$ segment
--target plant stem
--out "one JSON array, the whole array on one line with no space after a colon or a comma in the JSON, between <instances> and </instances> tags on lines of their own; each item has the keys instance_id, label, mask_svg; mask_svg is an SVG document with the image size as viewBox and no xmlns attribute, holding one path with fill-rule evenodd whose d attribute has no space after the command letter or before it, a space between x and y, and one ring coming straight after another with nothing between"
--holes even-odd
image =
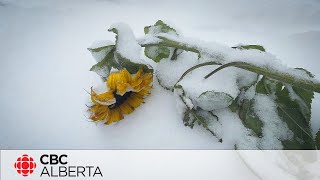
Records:
<instances>
[{"instance_id":1,"label":"plant stem","mask_svg":"<svg viewBox=\"0 0 320 180\"><path fill-rule=\"evenodd\" d=\"M216 69L204 77L206 79L215 73L227 67L231 67L231 66L243 69L260 74L273 79L278 80L285 83L291 84L291 85L310 90L320 93L320 85L319 83L315 83L309 80L296 78L288 74L280 72L272 71L272 70L261 67L251 64L243 62L230 62L232 63L225 64Z\"/></svg>"},{"instance_id":2,"label":"plant stem","mask_svg":"<svg viewBox=\"0 0 320 180\"><path fill-rule=\"evenodd\" d=\"M300 87L304 89L311 90L320 93L320 84L307 79L300 79L289 74L285 72L280 72L264 67L260 67L256 65L245 62L239 61L228 63L221 66L210 73L204 78L206 79L215 73L227 67L231 67L231 66L247 70L255 73L260 74L279 81L290 84L294 86ZM154 46L160 46L171 47L200 54L200 50L198 49L196 45L189 44L182 42L175 41L161 36L156 36L162 41L156 43L144 44L139 44L143 47ZM199 68L203 66L212 65L221 65L221 63L217 62L212 58L212 61L196 65L196 66L192 67L185 72L180 78L176 84L182 80L186 75L195 69Z\"/></svg>"}]
</instances>

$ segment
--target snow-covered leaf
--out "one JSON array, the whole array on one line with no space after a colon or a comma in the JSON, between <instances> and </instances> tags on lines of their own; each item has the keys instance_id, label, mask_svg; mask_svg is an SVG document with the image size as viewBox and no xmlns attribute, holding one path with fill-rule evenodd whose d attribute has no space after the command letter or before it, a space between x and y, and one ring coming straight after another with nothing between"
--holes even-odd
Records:
<instances>
[{"instance_id":1,"label":"snow-covered leaf","mask_svg":"<svg viewBox=\"0 0 320 180\"><path fill-rule=\"evenodd\" d=\"M309 90L300 88L301 87L293 86L292 89L294 94L295 92L300 98L301 99L296 99L296 101L299 101L300 107L300 108L308 110L304 112L307 112L307 119L310 119L311 113L311 108L312 100L314 97L314 92ZM295 68L302 71L303 71L311 77L314 77L314 75L310 72L302 68Z\"/></svg>"},{"instance_id":2,"label":"snow-covered leaf","mask_svg":"<svg viewBox=\"0 0 320 180\"><path fill-rule=\"evenodd\" d=\"M252 130L258 137L262 137L262 128L263 124L262 122L256 114L254 113L253 108L253 102L254 101L245 99L242 103L239 109L239 117L242 121L245 127L246 127Z\"/></svg>"},{"instance_id":3,"label":"snow-covered leaf","mask_svg":"<svg viewBox=\"0 0 320 180\"><path fill-rule=\"evenodd\" d=\"M112 61L114 60L113 54L113 50L112 52L108 53L108 55L103 58L104 59L91 67L90 71L96 72L96 73L104 78L106 78L108 76L113 65Z\"/></svg>"},{"instance_id":4,"label":"snow-covered leaf","mask_svg":"<svg viewBox=\"0 0 320 180\"><path fill-rule=\"evenodd\" d=\"M170 54L170 49L166 47L156 46L150 46L145 48L145 55L149 58L155 61L155 62L159 62L160 60L164 58L168 58Z\"/></svg>"},{"instance_id":5,"label":"snow-covered leaf","mask_svg":"<svg viewBox=\"0 0 320 180\"><path fill-rule=\"evenodd\" d=\"M314 149L314 144L310 126L309 124L310 116L305 116L303 111L306 110L301 108L297 99L301 98L297 93L295 98L290 97L290 88L284 84L278 81L273 80L263 77L257 86L257 93L267 94L275 96L275 100L277 104L277 112L279 116L287 125L294 135L293 139L281 141L285 149ZM311 102L312 96L305 97ZM310 109L307 110L310 111Z\"/></svg>"},{"instance_id":6,"label":"snow-covered leaf","mask_svg":"<svg viewBox=\"0 0 320 180\"><path fill-rule=\"evenodd\" d=\"M97 47L91 48L93 47L89 47L88 50L92 53L96 53L105 51L104 55L105 54L106 54L112 50L115 46L116 45L107 45L105 46Z\"/></svg>"},{"instance_id":7,"label":"snow-covered leaf","mask_svg":"<svg viewBox=\"0 0 320 180\"><path fill-rule=\"evenodd\" d=\"M97 64L93 65L89 70L95 72L103 78L106 78L109 74L112 67L115 68L119 68L119 67L115 61L114 56L115 46L113 45L107 45L109 46L105 46L94 48L88 48L88 49L92 54L96 60L97 62Z\"/></svg>"},{"instance_id":8,"label":"snow-covered leaf","mask_svg":"<svg viewBox=\"0 0 320 180\"><path fill-rule=\"evenodd\" d=\"M320 129L316 134L315 141L318 151L320 148Z\"/></svg>"},{"instance_id":9,"label":"snow-covered leaf","mask_svg":"<svg viewBox=\"0 0 320 180\"><path fill-rule=\"evenodd\" d=\"M211 112L205 111L200 109L194 110L196 109L191 109L190 111L189 109L185 111L183 121L185 126L187 126L191 128L193 128L195 124L201 126L211 133L214 136L218 138L221 143L222 141L222 139L215 134L212 124L219 123L218 121L218 117Z\"/></svg>"},{"instance_id":10,"label":"snow-covered leaf","mask_svg":"<svg viewBox=\"0 0 320 180\"><path fill-rule=\"evenodd\" d=\"M150 26L146 26L144 29L145 34L154 34L165 33L174 34L178 35L177 34L176 30L165 23L161 20L158 20L154 25Z\"/></svg>"},{"instance_id":11,"label":"snow-covered leaf","mask_svg":"<svg viewBox=\"0 0 320 180\"><path fill-rule=\"evenodd\" d=\"M195 101L198 107L202 108L203 110L210 111L214 110L228 107L232 103L234 99L228 94L223 92L207 91L205 92L203 92L200 96L195 99Z\"/></svg>"},{"instance_id":12,"label":"snow-covered leaf","mask_svg":"<svg viewBox=\"0 0 320 180\"><path fill-rule=\"evenodd\" d=\"M168 47L157 45L153 46L151 46L145 47L145 55L149 58L155 61L155 62L159 62L161 59L165 58L174 57L171 59L176 59L177 54L178 56L177 49L170 47ZM158 20L154 25L145 27L144 30L145 34L147 34L156 35L161 33L165 33L173 35L178 36L178 34L175 29L171 27L162 21L160 20Z\"/></svg>"},{"instance_id":13,"label":"snow-covered leaf","mask_svg":"<svg viewBox=\"0 0 320 180\"><path fill-rule=\"evenodd\" d=\"M108 30L114 32L116 35L116 49L114 55L116 62L120 67L121 68L125 68L132 74L136 73L138 70L142 68L144 72L152 72L153 70L152 68L146 65L147 63L140 58L140 53L141 47L138 43L132 31L128 25L122 23L118 23L111 26L112 27Z\"/></svg>"}]
</instances>

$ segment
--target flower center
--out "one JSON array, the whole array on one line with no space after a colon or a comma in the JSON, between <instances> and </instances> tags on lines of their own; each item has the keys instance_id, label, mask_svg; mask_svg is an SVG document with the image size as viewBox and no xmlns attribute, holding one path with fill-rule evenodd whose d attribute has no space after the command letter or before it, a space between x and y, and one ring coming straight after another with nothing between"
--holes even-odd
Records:
<instances>
[{"instance_id":1,"label":"flower center","mask_svg":"<svg viewBox=\"0 0 320 180\"><path fill-rule=\"evenodd\" d=\"M113 109L120 106L122 104L129 98L132 93L132 91L128 91L130 92L126 92L123 96L116 94L116 92L114 92L114 96L116 100L116 102L108 107L111 109Z\"/></svg>"}]
</instances>

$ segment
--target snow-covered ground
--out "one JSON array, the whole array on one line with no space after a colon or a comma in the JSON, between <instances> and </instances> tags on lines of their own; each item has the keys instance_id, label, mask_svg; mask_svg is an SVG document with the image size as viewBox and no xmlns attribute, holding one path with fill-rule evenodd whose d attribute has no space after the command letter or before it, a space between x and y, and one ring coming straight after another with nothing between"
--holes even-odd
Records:
<instances>
[{"instance_id":1,"label":"snow-covered ground","mask_svg":"<svg viewBox=\"0 0 320 180\"><path fill-rule=\"evenodd\" d=\"M175 99L172 93L163 89L155 81L151 96L146 99L146 103L119 123L111 126L106 126L89 122L85 115L85 103L90 99L85 90L100 83L99 76L88 70L95 62L87 48L96 40L114 40L114 34L106 31L113 22L124 22L130 25L137 37L143 36L143 26L154 24L159 19L167 20L176 26L185 37L191 37L209 41L215 41L232 46L239 43L248 44L262 44L267 50L275 55L290 67L303 67L309 70L320 80L320 64L317 60L320 56L320 22L320 3L315 0L300 1L296 0L240 1L186 1L170 0L160 1L100 0L91 1L87 0L78 1L48 0L0 0L0 77L1 85L0 92L2 96L0 103L0 149L34 149L45 148L56 149L60 148L67 149L190 149L229 149L233 147L228 144L221 144L208 132L200 128L191 129L184 126L177 112ZM320 95L316 94L312 107L312 127L315 133L320 126Z\"/></svg>"}]
</instances>

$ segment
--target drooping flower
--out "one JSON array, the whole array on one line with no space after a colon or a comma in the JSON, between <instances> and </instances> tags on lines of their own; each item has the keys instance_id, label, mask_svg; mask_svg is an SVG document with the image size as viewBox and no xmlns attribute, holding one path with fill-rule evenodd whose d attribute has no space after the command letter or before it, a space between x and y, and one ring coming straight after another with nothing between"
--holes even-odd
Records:
<instances>
[{"instance_id":1,"label":"drooping flower","mask_svg":"<svg viewBox=\"0 0 320 180\"><path fill-rule=\"evenodd\" d=\"M123 119L123 114L129 114L132 112L144 102L144 98L149 95L152 87L153 76L152 73L144 73L141 68L136 74L132 75L125 69L123 69L118 72L111 72L107 79L106 85L109 90L103 93L97 94L91 87L91 99L93 104L88 111L91 113L90 118L95 121L102 120L106 120L105 124L109 125L114 122L117 122Z\"/></svg>"}]
</instances>

